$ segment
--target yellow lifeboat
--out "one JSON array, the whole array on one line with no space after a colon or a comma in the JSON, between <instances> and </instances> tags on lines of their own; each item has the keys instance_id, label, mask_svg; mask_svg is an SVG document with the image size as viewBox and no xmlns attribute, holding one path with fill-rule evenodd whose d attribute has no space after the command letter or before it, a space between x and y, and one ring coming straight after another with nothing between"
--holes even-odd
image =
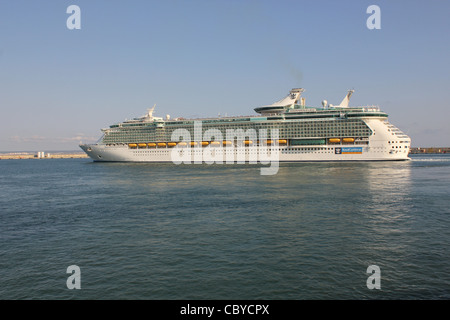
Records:
<instances>
[{"instance_id":1,"label":"yellow lifeboat","mask_svg":"<svg viewBox=\"0 0 450 320\"><path fill-rule=\"evenodd\" d=\"M156 143L148 143L148 147L152 148L156 147Z\"/></svg>"},{"instance_id":2,"label":"yellow lifeboat","mask_svg":"<svg viewBox=\"0 0 450 320\"><path fill-rule=\"evenodd\" d=\"M158 143L157 146L160 147L166 147L166 143L162 142L160 143Z\"/></svg>"},{"instance_id":3,"label":"yellow lifeboat","mask_svg":"<svg viewBox=\"0 0 450 320\"><path fill-rule=\"evenodd\" d=\"M287 144L287 140L281 139L282 140L278 140L278 144L280 145L283 144Z\"/></svg>"},{"instance_id":4,"label":"yellow lifeboat","mask_svg":"<svg viewBox=\"0 0 450 320\"><path fill-rule=\"evenodd\" d=\"M225 146L229 146L233 144L232 143L231 141L223 141L223 145Z\"/></svg>"},{"instance_id":5,"label":"yellow lifeboat","mask_svg":"<svg viewBox=\"0 0 450 320\"><path fill-rule=\"evenodd\" d=\"M166 145L168 145L168 147L174 147L178 144L174 142L170 142Z\"/></svg>"},{"instance_id":6,"label":"yellow lifeboat","mask_svg":"<svg viewBox=\"0 0 450 320\"><path fill-rule=\"evenodd\" d=\"M246 146L253 144L253 141L249 140L245 140L244 143L244 145L248 145Z\"/></svg>"},{"instance_id":7,"label":"yellow lifeboat","mask_svg":"<svg viewBox=\"0 0 450 320\"><path fill-rule=\"evenodd\" d=\"M202 146L206 146L209 145L209 142L205 141L202 141L201 144Z\"/></svg>"},{"instance_id":8,"label":"yellow lifeboat","mask_svg":"<svg viewBox=\"0 0 450 320\"><path fill-rule=\"evenodd\" d=\"M211 146L219 146L220 144L220 142L216 141L212 141L211 144Z\"/></svg>"},{"instance_id":9,"label":"yellow lifeboat","mask_svg":"<svg viewBox=\"0 0 450 320\"><path fill-rule=\"evenodd\" d=\"M269 140L271 139L267 140L266 139L266 144L269 145L273 144L273 140Z\"/></svg>"},{"instance_id":10,"label":"yellow lifeboat","mask_svg":"<svg viewBox=\"0 0 450 320\"><path fill-rule=\"evenodd\" d=\"M190 142L190 146L192 147L198 145L198 143L196 142Z\"/></svg>"},{"instance_id":11,"label":"yellow lifeboat","mask_svg":"<svg viewBox=\"0 0 450 320\"><path fill-rule=\"evenodd\" d=\"M178 145L181 146L187 146L187 143L185 142L179 142Z\"/></svg>"},{"instance_id":12,"label":"yellow lifeboat","mask_svg":"<svg viewBox=\"0 0 450 320\"><path fill-rule=\"evenodd\" d=\"M136 148L137 146L137 144L135 143L130 143L129 146L131 148Z\"/></svg>"},{"instance_id":13,"label":"yellow lifeboat","mask_svg":"<svg viewBox=\"0 0 450 320\"><path fill-rule=\"evenodd\" d=\"M351 143L355 141L355 139L353 138L343 138L343 142L347 143Z\"/></svg>"},{"instance_id":14,"label":"yellow lifeboat","mask_svg":"<svg viewBox=\"0 0 450 320\"><path fill-rule=\"evenodd\" d=\"M139 148L143 148L147 147L147 144L145 143L139 143L138 146Z\"/></svg>"},{"instance_id":15,"label":"yellow lifeboat","mask_svg":"<svg viewBox=\"0 0 450 320\"><path fill-rule=\"evenodd\" d=\"M329 143L339 143L341 141L340 138L331 138L327 141L329 141Z\"/></svg>"}]
</instances>

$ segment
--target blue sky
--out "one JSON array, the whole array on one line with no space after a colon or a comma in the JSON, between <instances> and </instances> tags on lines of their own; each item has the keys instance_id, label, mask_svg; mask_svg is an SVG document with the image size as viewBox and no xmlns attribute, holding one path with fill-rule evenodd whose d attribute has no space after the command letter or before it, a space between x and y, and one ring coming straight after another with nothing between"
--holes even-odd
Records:
<instances>
[{"instance_id":1,"label":"blue sky","mask_svg":"<svg viewBox=\"0 0 450 320\"><path fill-rule=\"evenodd\" d=\"M94 142L101 136L100 129L114 123L142 115L156 102L155 116L193 117L225 115L252 115L255 107L271 103L284 97L292 87L304 87L307 106L319 106L324 98L335 105L340 102L349 88L355 90L349 105L378 105L389 114L392 123L411 136L413 146L449 146L450 86L450 1L345 1L315 1L185 0L147 1L60 0L40 1L0 0L0 151L34 151L77 150L79 142ZM381 8L381 30L370 30L366 27L367 7L374 4ZM66 27L67 7L74 4L81 8L81 30L71 30Z\"/></svg>"}]
</instances>

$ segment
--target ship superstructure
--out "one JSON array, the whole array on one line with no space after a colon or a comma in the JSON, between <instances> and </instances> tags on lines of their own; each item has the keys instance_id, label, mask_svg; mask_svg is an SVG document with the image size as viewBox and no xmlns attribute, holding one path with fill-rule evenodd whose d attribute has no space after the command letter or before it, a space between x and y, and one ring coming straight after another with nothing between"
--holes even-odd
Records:
<instances>
[{"instance_id":1,"label":"ship superstructure","mask_svg":"<svg viewBox=\"0 0 450 320\"><path fill-rule=\"evenodd\" d=\"M201 158L205 151L211 154L211 148L219 148L215 151L218 155L221 148L224 159L244 159L244 163L251 160L251 155L258 152L257 148L270 146L272 151L275 147L280 161L338 161L407 160L410 149L410 138L393 125L388 122L388 115L375 106L349 107L349 100L354 91L350 90L339 105L332 105L324 100L319 108L306 106L305 100L301 95L305 89L299 88L291 90L286 97L270 105L255 108L256 116L219 117L215 118L193 119L162 117L153 116L155 106L148 110L146 115L112 125L108 128L102 129L103 135L96 144L79 145L94 161L169 162L173 161L173 148L184 148L185 154L189 153L193 157ZM190 139L182 139L177 133L181 131L186 133ZM230 132L235 134L230 137Z\"/></svg>"}]
</instances>

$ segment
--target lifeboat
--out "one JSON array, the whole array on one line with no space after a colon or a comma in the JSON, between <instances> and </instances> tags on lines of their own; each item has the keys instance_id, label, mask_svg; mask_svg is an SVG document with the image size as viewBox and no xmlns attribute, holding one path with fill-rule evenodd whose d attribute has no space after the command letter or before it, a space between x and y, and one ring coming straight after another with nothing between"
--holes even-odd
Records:
<instances>
[{"instance_id":1,"label":"lifeboat","mask_svg":"<svg viewBox=\"0 0 450 320\"><path fill-rule=\"evenodd\" d=\"M174 147L178 144L174 142L170 142L166 145L168 145L168 147Z\"/></svg>"},{"instance_id":2,"label":"lifeboat","mask_svg":"<svg viewBox=\"0 0 450 320\"><path fill-rule=\"evenodd\" d=\"M146 148L147 146L147 144L145 143L139 143L138 146L140 148Z\"/></svg>"},{"instance_id":3,"label":"lifeboat","mask_svg":"<svg viewBox=\"0 0 450 320\"><path fill-rule=\"evenodd\" d=\"M331 138L327 141L329 141L329 143L340 143L341 139L340 141L340 138Z\"/></svg>"},{"instance_id":4,"label":"lifeboat","mask_svg":"<svg viewBox=\"0 0 450 320\"><path fill-rule=\"evenodd\" d=\"M216 141L212 141L211 144L211 146L219 146L220 144L220 142Z\"/></svg>"},{"instance_id":5,"label":"lifeboat","mask_svg":"<svg viewBox=\"0 0 450 320\"><path fill-rule=\"evenodd\" d=\"M128 146L131 148L136 148L137 146L137 144L135 143L130 143Z\"/></svg>"},{"instance_id":6,"label":"lifeboat","mask_svg":"<svg viewBox=\"0 0 450 320\"><path fill-rule=\"evenodd\" d=\"M229 146L233 144L232 143L231 141L223 141L223 145L225 146Z\"/></svg>"},{"instance_id":7,"label":"lifeboat","mask_svg":"<svg viewBox=\"0 0 450 320\"><path fill-rule=\"evenodd\" d=\"M343 138L343 142L347 143L351 143L355 141L355 139L353 138Z\"/></svg>"},{"instance_id":8,"label":"lifeboat","mask_svg":"<svg viewBox=\"0 0 450 320\"><path fill-rule=\"evenodd\" d=\"M157 146L160 147L166 147L166 143L162 142L160 143L158 143Z\"/></svg>"},{"instance_id":9,"label":"lifeboat","mask_svg":"<svg viewBox=\"0 0 450 320\"><path fill-rule=\"evenodd\" d=\"M156 147L156 143L148 143L148 147L152 148Z\"/></svg>"},{"instance_id":10,"label":"lifeboat","mask_svg":"<svg viewBox=\"0 0 450 320\"><path fill-rule=\"evenodd\" d=\"M206 146L209 145L209 142L205 141L202 141L201 144L202 146Z\"/></svg>"},{"instance_id":11,"label":"lifeboat","mask_svg":"<svg viewBox=\"0 0 450 320\"><path fill-rule=\"evenodd\" d=\"M283 144L287 144L287 140L283 139L279 140L278 139L278 144L281 144L279 145Z\"/></svg>"},{"instance_id":12,"label":"lifeboat","mask_svg":"<svg viewBox=\"0 0 450 320\"><path fill-rule=\"evenodd\" d=\"M249 140L245 140L244 143L244 145L248 146L249 145L253 144L253 141Z\"/></svg>"},{"instance_id":13,"label":"lifeboat","mask_svg":"<svg viewBox=\"0 0 450 320\"><path fill-rule=\"evenodd\" d=\"M269 140L271 139L267 140L266 141L267 146L268 145L272 145L273 144L273 140Z\"/></svg>"},{"instance_id":14,"label":"lifeboat","mask_svg":"<svg viewBox=\"0 0 450 320\"><path fill-rule=\"evenodd\" d=\"M190 142L190 146L192 147L198 145L198 143L196 142Z\"/></svg>"},{"instance_id":15,"label":"lifeboat","mask_svg":"<svg viewBox=\"0 0 450 320\"><path fill-rule=\"evenodd\" d=\"M179 141L178 146L187 146L187 143L185 142L180 142Z\"/></svg>"}]
</instances>

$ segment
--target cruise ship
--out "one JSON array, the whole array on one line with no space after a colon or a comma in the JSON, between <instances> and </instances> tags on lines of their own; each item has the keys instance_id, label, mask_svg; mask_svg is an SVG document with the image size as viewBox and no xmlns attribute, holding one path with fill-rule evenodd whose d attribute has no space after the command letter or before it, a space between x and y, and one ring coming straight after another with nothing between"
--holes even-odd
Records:
<instances>
[{"instance_id":1,"label":"cruise ship","mask_svg":"<svg viewBox=\"0 0 450 320\"><path fill-rule=\"evenodd\" d=\"M339 105L331 105L325 99L320 107L307 106L302 95L304 88L291 89L286 97L272 104L255 108L256 115L195 119L160 117L153 116L155 105L144 116L114 124L102 130L103 136L94 144L80 144L81 148L95 161L147 162L202 163L255 163L259 160L275 159L269 157L275 155L278 162L327 161L364 161L409 160L410 138L388 121L388 115L376 106L349 107L349 100L354 91L350 89Z\"/></svg>"}]
</instances>

